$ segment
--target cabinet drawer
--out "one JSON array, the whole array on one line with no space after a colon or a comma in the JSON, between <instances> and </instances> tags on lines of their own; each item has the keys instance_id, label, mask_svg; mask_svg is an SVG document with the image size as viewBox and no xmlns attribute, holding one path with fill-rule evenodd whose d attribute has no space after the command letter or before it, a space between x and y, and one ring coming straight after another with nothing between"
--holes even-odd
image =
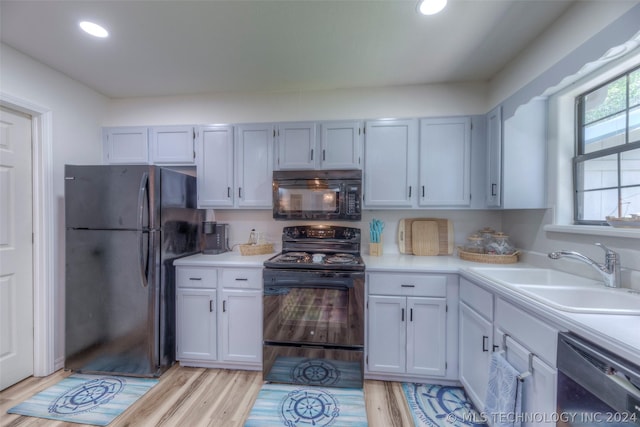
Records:
<instances>
[{"instance_id":1,"label":"cabinet drawer","mask_svg":"<svg viewBox=\"0 0 640 427\"><path fill-rule=\"evenodd\" d=\"M489 320L493 320L493 294L463 278L460 278L460 299L475 310L484 317Z\"/></svg>"},{"instance_id":2,"label":"cabinet drawer","mask_svg":"<svg viewBox=\"0 0 640 427\"><path fill-rule=\"evenodd\" d=\"M217 269L209 267L178 267L176 270L176 282L178 287L187 288L213 288L217 287Z\"/></svg>"},{"instance_id":3,"label":"cabinet drawer","mask_svg":"<svg viewBox=\"0 0 640 427\"><path fill-rule=\"evenodd\" d=\"M247 268L235 269L226 269L222 269L222 283L224 287L230 288L253 289L262 289L262 268L251 269Z\"/></svg>"},{"instance_id":4,"label":"cabinet drawer","mask_svg":"<svg viewBox=\"0 0 640 427\"><path fill-rule=\"evenodd\" d=\"M556 366L557 335L558 330L539 319L501 299L498 299L496 305L496 315L495 326L499 328L524 346L535 355L546 362L552 367Z\"/></svg>"},{"instance_id":5,"label":"cabinet drawer","mask_svg":"<svg viewBox=\"0 0 640 427\"><path fill-rule=\"evenodd\" d=\"M420 275L398 274L368 274L369 286L369 294L388 295L421 296L446 297L447 293L447 275Z\"/></svg>"}]
</instances>

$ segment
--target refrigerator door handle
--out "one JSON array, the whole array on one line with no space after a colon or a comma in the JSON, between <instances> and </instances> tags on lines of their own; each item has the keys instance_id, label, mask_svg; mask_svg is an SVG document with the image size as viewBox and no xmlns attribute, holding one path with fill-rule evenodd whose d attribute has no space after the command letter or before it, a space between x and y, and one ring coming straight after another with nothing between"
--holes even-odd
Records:
<instances>
[{"instance_id":1,"label":"refrigerator door handle","mask_svg":"<svg viewBox=\"0 0 640 427\"><path fill-rule=\"evenodd\" d=\"M153 237L152 233L145 232L139 229L139 241L140 269L141 283L143 288L148 288L148 279L147 279L149 268L149 257L151 256L151 252L149 249L150 241ZM145 234L148 236L146 255L145 256L144 239Z\"/></svg>"},{"instance_id":2,"label":"refrigerator door handle","mask_svg":"<svg viewBox=\"0 0 640 427\"><path fill-rule=\"evenodd\" d=\"M140 184L138 200L138 229L143 229L143 225L144 217L143 219L145 208L145 198L147 191L149 180L149 176L148 172L144 172L141 179Z\"/></svg>"}]
</instances>

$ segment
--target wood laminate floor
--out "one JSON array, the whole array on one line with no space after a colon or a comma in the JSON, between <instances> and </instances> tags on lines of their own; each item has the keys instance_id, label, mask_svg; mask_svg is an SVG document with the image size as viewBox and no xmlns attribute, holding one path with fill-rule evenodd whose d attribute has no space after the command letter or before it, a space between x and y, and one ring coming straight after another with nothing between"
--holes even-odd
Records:
<instances>
[{"instance_id":1,"label":"wood laminate floor","mask_svg":"<svg viewBox=\"0 0 640 427\"><path fill-rule=\"evenodd\" d=\"M181 367L176 364L160 377L160 382L111 423L108 427L141 426L173 426L188 427L203 426L226 427L243 427L263 382L261 372ZM364 388L368 421L370 427L405 427L414 426L400 383L366 380ZM31 377L5 390L0 393L0 427L31 427L35 426L58 427L78 427L84 424L60 422L38 418L7 414L7 410L68 376L70 372L61 370L45 378Z\"/></svg>"}]
</instances>

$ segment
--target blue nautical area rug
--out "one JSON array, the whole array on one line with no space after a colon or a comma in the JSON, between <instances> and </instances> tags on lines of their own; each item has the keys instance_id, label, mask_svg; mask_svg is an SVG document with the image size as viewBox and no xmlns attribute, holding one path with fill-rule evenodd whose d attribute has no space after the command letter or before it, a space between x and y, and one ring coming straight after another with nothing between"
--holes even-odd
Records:
<instances>
[{"instance_id":1,"label":"blue nautical area rug","mask_svg":"<svg viewBox=\"0 0 640 427\"><path fill-rule=\"evenodd\" d=\"M7 411L9 413L49 419L59 421L106 426L157 383L158 379L137 378L73 374Z\"/></svg>"},{"instance_id":2,"label":"blue nautical area rug","mask_svg":"<svg viewBox=\"0 0 640 427\"><path fill-rule=\"evenodd\" d=\"M292 384L298 384L328 387L362 388L362 370L360 362L354 362L298 357L288 357L278 356L275 361L272 367L265 377L265 381Z\"/></svg>"},{"instance_id":3,"label":"blue nautical area rug","mask_svg":"<svg viewBox=\"0 0 640 427\"><path fill-rule=\"evenodd\" d=\"M466 396L463 388L457 387L408 383L403 383L402 387L414 420L416 427L446 427L450 426L465 427L475 427L486 426L481 416L474 408L472 403Z\"/></svg>"},{"instance_id":4,"label":"blue nautical area rug","mask_svg":"<svg viewBox=\"0 0 640 427\"><path fill-rule=\"evenodd\" d=\"M319 427L368 427L363 390L358 388L349 389L343 388L328 388L312 386L277 384L268 383L263 385L258 395L255 403L244 426L249 427L304 427L308 426Z\"/></svg>"}]
</instances>

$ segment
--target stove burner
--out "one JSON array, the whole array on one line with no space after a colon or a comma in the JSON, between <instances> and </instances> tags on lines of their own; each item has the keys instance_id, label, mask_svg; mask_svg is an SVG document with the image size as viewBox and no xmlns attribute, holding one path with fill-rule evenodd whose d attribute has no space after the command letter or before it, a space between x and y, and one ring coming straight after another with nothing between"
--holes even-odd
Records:
<instances>
[{"instance_id":1,"label":"stove burner","mask_svg":"<svg viewBox=\"0 0 640 427\"><path fill-rule=\"evenodd\" d=\"M334 254L326 258L325 261L328 264L349 264L357 262L355 255L343 253L337 253L339 254Z\"/></svg>"},{"instance_id":2,"label":"stove burner","mask_svg":"<svg viewBox=\"0 0 640 427\"><path fill-rule=\"evenodd\" d=\"M279 262L287 262L304 263L309 262L310 257L308 253L304 252L289 252L281 255L277 260Z\"/></svg>"}]
</instances>

